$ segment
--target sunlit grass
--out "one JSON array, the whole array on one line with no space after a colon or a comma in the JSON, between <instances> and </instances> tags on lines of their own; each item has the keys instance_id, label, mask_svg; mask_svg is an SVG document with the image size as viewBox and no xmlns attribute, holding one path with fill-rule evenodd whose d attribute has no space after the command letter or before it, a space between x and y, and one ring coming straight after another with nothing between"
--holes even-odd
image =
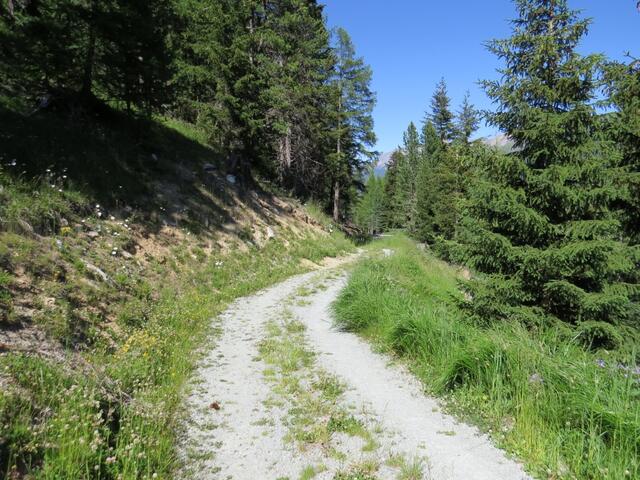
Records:
<instances>
[{"instance_id":1,"label":"sunlit grass","mask_svg":"<svg viewBox=\"0 0 640 480\"><path fill-rule=\"evenodd\" d=\"M624 362L612 353L592 354L577 346L564 331L551 330L535 335L516 324L505 323L482 329L467 321L455 305L460 296L457 286L458 271L417 248L411 241L401 236L394 236L372 245L370 257L357 266L335 305L338 326L367 336L380 348L390 351L408 360L412 368L434 394L445 396L451 410L481 425L499 444L525 461L533 471L547 478L637 478L640 474L638 450L640 443L640 378L624 365L633 365L633 357ZM382 248L391 249L394 253L386 257L380 253Z\"/></svg>"}]
</instances>

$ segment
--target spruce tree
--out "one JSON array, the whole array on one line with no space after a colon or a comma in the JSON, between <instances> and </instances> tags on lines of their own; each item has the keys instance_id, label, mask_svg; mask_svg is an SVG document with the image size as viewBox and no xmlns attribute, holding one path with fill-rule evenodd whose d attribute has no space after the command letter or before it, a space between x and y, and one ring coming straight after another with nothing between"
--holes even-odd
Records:
<instances>
[{"instance_id":1,"label":"spruce tree","mask_svg":"<svg viewBox=\"0 0 640 480\"><path fill-rule=\"evenodd\" d=\"M628 64L616 62L606 65L605 74L610 102L615 110L608 116L611 134L621 148L624 173L623 182L619 185L622 195L619 204L622 220L627 234L635 245L640 243L640 60L632 58Z\"/></svg>"},{"instance_id":2,"label":"spruce tree","mask_svg":"<svg viewBox=\"0 0 640 480\"><path fill-rule=\"evenodd\" d=\"M469 144L471 136L477 131L480 121L479 113L471 103L469 92L466 92L461 106L456 118L456 134L458 139L465 145Z\"/></svg>"},{"instance_id":3,"label":"spruce tree","mask_svg":"<svg viewBox=\"0 0 640 480\"><path fill-rule=\"evenodd\" d=\"M431 111L427 116L426 121L430 121L434 126L442 142L449 142L454 138L455 134L454 116L450 109L450 105L451 101L448 95L446 83L443 77L437 85L431 100Z\"/></svg>"},{"instance_id":4,"label":"spruce tree","mask_svg":"<svg viewBox=\"0 0 640 480\"><path fill-rule=\"evenodd\" d=\"M579 41L585 34L590 23L568 8L566 1L516 0L519 16L514 22L512 38L489 42L489 49L504 62L500 80L483 82L488 95L497 105L497 111L488 117L491 123L515 140L516 151L506 157L493 151L484 162L485 176L472 191L465 235L470 263L489 277L468 284L472 300L466 304L483 322L496 318L521 320L529 324L539 324L554 318L595 328L593 322L638 322L634 303L638 290L632 251L621 239L620 224L610 207L615 196L618 155L602 134L602 120L595 110L596 74L601 58L595 55L581 56L575 51Z\"/></svg>"},{"instance_id":5,"label":"spruce tree","mask_svg":"<svg viewBox=\"0 0 640 480\"><path fill-rule=\"evenodd\" d=\"M404 216L402 226L408 229L409 232L414 232L415 228L417 196L417 178L422 154L418 131L414 123L410 122L409 126L403 136L403 160L400 164L397 187L397 203L399 207L404 212Z\"/></svg>"},{"instance_id":6,"label":"spruce tree","mask_svg":"<svg viewBox=\"0 0 640 480\"><path fill-rule=\"evenodd\" d=\"M434 225L435 187L435 174L437 165L442 155L443 145L433 124L428 120L423 126L421 139L422 147L422 154L419 169L417 173L416 200L416 237L422 241L432 241L435 231Z\"/></svg>"},{"instance_id":7,"label":"spruce tree","mask_svg":"<svg viewBox=\"0 0 640 480\"><path fill-rule=\"evenodd\" d=\"M384 178L379 178L374 174L373 167L368 170L368 176L364 192L358 201L355 208L354 217L355 223L369 235L373 235L382 231L383 227L384 190L385 186Z\"/></svg>"},{"instance_id":8,"label":"spruce tree","mask_svg":"<svg viewBox=\"0 0 640 480\"><path fill-rule=\"evenodd\" d=\"M399 170L400 166L404 160L402 151L398 148L392 154L387 166L385 177L384 193L383 198L383 221L385 228L389 229L398 228L402 225L403 217L402 207L397 201L397 194L399 175Z\"/></svg>"},{"instance_id":9,"label":"spruce tree","mask_svg":"<svg viewBox=\"0 0 640 480\"><path fill-rule=\"evenodd\" d=\"M376 141L373 125L372 111L375 104L375 96L370 87L372 72L370 67L364 63L363 59L356 56L355 48L347 32L340 28L336 30L335 51L335 65L333 77L330 82L331 94L331 106L328 112L331 123L330 135L334 143L334 149L329 158L329 177L332 183L332 202L333 218L337 223L341 216L341 204L353 181L365 167L374 154L369 149Z\"/></svg>"}]
</instances>

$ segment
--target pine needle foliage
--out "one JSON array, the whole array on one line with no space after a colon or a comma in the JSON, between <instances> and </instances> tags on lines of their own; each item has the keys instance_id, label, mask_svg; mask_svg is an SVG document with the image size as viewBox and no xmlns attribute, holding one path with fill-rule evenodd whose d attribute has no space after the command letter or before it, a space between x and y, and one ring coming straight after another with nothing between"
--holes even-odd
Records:
<instances>
[{"instance_id":1,"label":"pine needle foliage","mask_svg":"<svg viewBox=\"0 0 640 480\"><path fill-rule=\"evenodd\" d=\"M626 241L615 207L620 195L617 185L620 178L620 152L604 133L603 117L599 115L594 102L598 90L597 73L603 59L596 55L581 56L575 50L590 23L568 8L566 1L516 0L519 17L513 21L513 34L509 39L491 41L487 46L504 64L500 80L483 82L486 92L498 107L488 120L515 141L516 151L508 155L490 151L479 163L481 178L471 190L465 222L464 239L470 264L488 276L466 284L469 301L464 303L476 318L485 322L497 319L518 320L530 325L541 325L557 319L574 324L597 325L601 323L638 325L638 250Z\"/></svg>"}]
</instances>

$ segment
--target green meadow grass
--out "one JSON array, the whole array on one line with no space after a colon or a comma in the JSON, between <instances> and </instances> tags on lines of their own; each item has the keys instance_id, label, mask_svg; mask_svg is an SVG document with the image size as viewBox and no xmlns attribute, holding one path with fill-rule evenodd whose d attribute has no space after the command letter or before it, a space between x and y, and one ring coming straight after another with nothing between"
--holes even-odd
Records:
<instances>
[{"instance_id":1,"label":"green meadow grass","mask_svg":"<svg viewBox=\"0 0 640 480\"><path fill-rule=\"evenodd\" d=\"M523 460L532 472L541 478L610 479L640 478L640 377L632 372L636 356L625 359L613 352L590 353L580 348L565 330L552 330L534 334L515 324L505 323L483 328L469 322L456 307L461 294L458 289L458 271L427 253L421 252L413 242L400 234L374 243L369 257L356 266L345 289L334 306L337 324L347 330L358 332L381 348L404 358L432 394L445 397L450 410L479 425L492 436L499 445ZM394 254L385 258L381 253L382 248L392 249Z\"/></svg>"}]
</instances>

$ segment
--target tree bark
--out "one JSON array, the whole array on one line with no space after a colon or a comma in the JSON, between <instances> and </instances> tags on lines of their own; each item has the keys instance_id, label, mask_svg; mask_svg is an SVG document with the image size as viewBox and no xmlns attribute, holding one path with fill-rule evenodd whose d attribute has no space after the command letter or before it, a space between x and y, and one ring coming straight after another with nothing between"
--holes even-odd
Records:
<instances>
[{"instance_id":1,"label":"tree bark","mask_svg":"<svg viewBox=\"0 0 640 480\"><path fill-rule=\"evenodd\" d=\"M83 97L89 97L92 93L93 69L94 64L96 40L95 29L93 22L94 20L92 11L89 28L89 35L87 52L85 58L82 87L81 93Z\"/></svg>"},{"instance_id":2,"label":"tree bark","mask_svg":"<svg viewBox=\"0 0 640 480\"><path fill-rule=\"evenodd\" d=\"M333 219L335 223L339 222L340 214L340 184L338 180L335 180L334 185L333 211Z\"/></svg>"},{"instance_id":3,"label":"tree bark","mask_svg":"<svg viewBox=\"0 0 640 480\"><path fill-rule=\"evenodd\" d=\"M340 169L341 165L341 124L342 102L342 87L340 81L340 93L338 97L338 131L336 145L336 155L337 159L336 172L336 178L334 182L333 216L333 221L338 222L339 221L340 199L340 185L337 173Z\"/></svg>"}]
</instances>

